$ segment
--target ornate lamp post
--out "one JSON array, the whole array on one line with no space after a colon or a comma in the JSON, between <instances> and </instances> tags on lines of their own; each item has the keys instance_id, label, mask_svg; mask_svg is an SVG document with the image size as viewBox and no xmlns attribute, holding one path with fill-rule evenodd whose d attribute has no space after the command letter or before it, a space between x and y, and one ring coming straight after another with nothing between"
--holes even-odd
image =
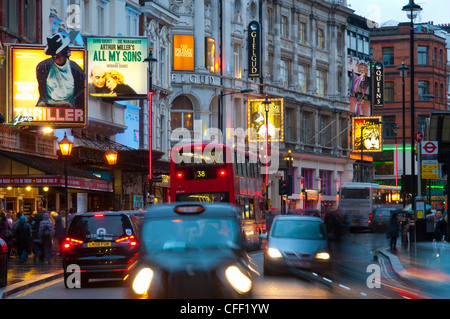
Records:
<instances>
[{"instance_id":1,"label":"ornate lamp post","mask_svg":"<svg viewBox=\"0 0 450 319\"><path fill-rule=\"evenodd\" d=\"M106 159L108 163L111 167L111 178L113 194L113 207L112 205L113 210L116 210L115 199L115 173L114 171L115 167L114 167L117 163L117 151L113 150L109 150L105 155Z\"/></svg>"},{"instance_id":2,"label":"ornate lamp post","mask_svg":"<svg viewBox=\"0 0 450 319\"><path fill-rule=\"evenodd\" d=\"M148 193L151 193L152 185L151 187L152 179L152 103L153 87L152 80L153 70L153 66L157 61L157 59L153 57L152 50L152 48L149 48L149 53L148 57L142 62L148 62L149 64L148 72L149 76L148 100L149 102L149 120L148 124L149 128L149 140L148 144L149 148L149 168L148 181L149 189Z\"/></svg>"},{"instance_id":3,"label":"ornate lamp post","mask_svg":"<svg viewBox=\"0 0 450 319\"><path fill-rule=\"evenodd\" d=\"M73 144L67 137L65 131L64 136L64 138L60 141L58 143L61 154L64 160L64 164L65 186L66 208L65 224L65 228L67 228L67 222L69 207L68 185L68 173L67 160L71 154L72 150Z\"/></svg>"},{"instance_id":4,"label":"ornate lamp post","mask_svg":"<svg viewBox=\"0 0 450 319\"><path fill-rule=\"evenodd\" d=\"M418 13L422 10L421 6L414 3L414 0L410 0L409 3L402 8L402 11L406 12L407 15L410 20L410 64L411 76L410 90L411 116L410 121L411 119L411 169L412 199L412 211L416 212L415 211L415 198L416 192L415 169L415 159L414 155L415 151L415 147L414 136L415 132L414 123L415 119L414 106L415 93L414 72L415 59L414 48L414 20Z\"/></svg>"},{"instance_id":5,"label":"ornate lamp post","mask_svg":"<svg viewBox=\"0 0 450 319\"><path fill-rule=\"evenodd\" d=\"M406 128L405 109L405 78L409 69L403 61L402 65L397 68L402 78L402 134L402 180L401 178L402 184L402 192L401 190L402 195L403 209L406 204L406 197L405 186L406 178L405 180L406 172L406 133L405 126Z\"/></svg>"}]
</instances>

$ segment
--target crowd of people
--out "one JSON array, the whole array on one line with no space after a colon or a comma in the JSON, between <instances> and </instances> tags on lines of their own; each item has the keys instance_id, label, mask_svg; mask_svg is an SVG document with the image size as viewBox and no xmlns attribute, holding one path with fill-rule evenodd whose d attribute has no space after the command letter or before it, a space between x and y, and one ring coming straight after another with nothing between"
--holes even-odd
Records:
<instances>
[{"instance_id":1,"label":"crowd of people","mask_svg":"<svg viewBox=\"0 0 450 319\"><path fill-rule=\"evenodd\" d=\"M60 254L60 249L65 233L64 222L66 214L64 210L58 213L54 211L49 212L43 208L37 211L33 211L31 215L27 217L23 212L18 212L8 211L0 213L0 236L6 243L8 247L8 258L18 258L22 264L26 262L31 254L34 259L48 264L52 256Z\"/></svg>"}]
</instances>

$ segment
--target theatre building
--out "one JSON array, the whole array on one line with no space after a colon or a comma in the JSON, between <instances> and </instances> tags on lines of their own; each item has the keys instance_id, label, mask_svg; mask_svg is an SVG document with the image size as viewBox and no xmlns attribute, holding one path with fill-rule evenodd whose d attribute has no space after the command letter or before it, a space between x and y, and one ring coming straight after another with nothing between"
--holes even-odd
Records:
<instances>
[{"instance_id":1,"label":"theatre building","mask_svg":"<svg viewBox=\"0 0 450 319\"><path fill-rule=\"evenodd\" d=\"M64 160L58 159L56 137L6 126L0 126L0 210L22 211L29 214L41 207L50 210L59 211L66 208ZM112 182L68 164L67 169L68 190L70 206L77 211L85 211L99 209L106 209L112 190Z\"/></svg>"}]
</instances>

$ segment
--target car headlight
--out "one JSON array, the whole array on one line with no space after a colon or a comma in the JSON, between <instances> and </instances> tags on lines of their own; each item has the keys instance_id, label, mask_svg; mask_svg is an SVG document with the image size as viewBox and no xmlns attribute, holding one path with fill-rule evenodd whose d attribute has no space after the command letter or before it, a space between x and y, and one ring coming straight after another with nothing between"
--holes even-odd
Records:
<instances>
[{"instance_id":1,"label":"car headlight","mask_svg":"<svg viewBox=\"0 0 450 319\"><path fill-rule=\"evenodd\" d=\"M241 271L238 267L234 266L230 266L225 270L225 274L228 281L233 287L235 289L240 293L245 293L251 290L252 284L251 279L241 272Z\"/></svg>"},{"instance_id":2,"label":"car headlight","mask_svg":"<svg viewBox=\"0 0 450 319\"><path fill-rule=\"evenodd\" d=\"M317 259L326 260L330 259L330 254L326 252L320 252L316 254L315 257Z\"/></svg>"},{"instance_id":3,"label":"car headlight","mask_svg":"<svg viewBox=\"0 0 450 319\"><path fill-rule=\"evenodd\" d=\"M275 258L281 258L282 256L281 252L278 249L274 248L269 248L267 252L270 257Z\"/></svg>"},{"instance_id":4,"label":"car headlight","mask_svg":"<svg viewBox=\"0 0 450 319\"><path fill-rule=\"evenodd\" d=\"M132 287L135 293L141 295L145 294L148 290L152 280L153 276L153 271L149 268L144 268L139 271L133 282Z\"/></svg>"}]
</instances>

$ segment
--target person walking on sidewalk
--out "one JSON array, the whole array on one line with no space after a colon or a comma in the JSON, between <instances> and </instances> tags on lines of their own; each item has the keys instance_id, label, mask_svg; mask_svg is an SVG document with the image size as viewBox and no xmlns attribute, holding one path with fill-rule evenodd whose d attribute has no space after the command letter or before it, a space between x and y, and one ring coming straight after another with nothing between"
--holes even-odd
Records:
<instances>
[{"instance_id":1,"label":"person walking on sidewalk","mask_svg":"<svg viewBox=\"0 0 450 319\"><path fill-rule=\"evenodd\" d=\"M52 253L52 239L54 235L55 231L54 228L53 223L50 219L50 215L46 212L43 216L43 220L40 222L39 229L39 238L42 244L43 254L44 263L46 264L48 263Z\"/></svg>"},{"instance_id":2,"label":"person walking on sidewalk","mask_svg":"<svg viewBox=\"0 0 450 319\"><path fill-rule=\"evenodd\" d=\"M444 218L441 210L437 210L435 214L436 223L435 228L434 236L433 238L433 242L437 242L444 241L447 239L447 223Z\"/></svg>"},{"instance_id":3,"label":"person walking on sidewalk","mask_svg":"<svg viewBox=\"0 0 450 319\"><path fill-rule=\"evenodd\" d=\"M395 253L397 251L396 246L397 238L399 234L399 221L397 217L397 213L393 212L390 218L389 223L389 227L387 232L386 237L390 239L390 249L391 253Z\"/></svg>"},{"instance_id":4,"label":"person walking on sidewalk","mask_svg":"<svg viewBox=\"0 0 450 319\"><path fill-rule=\"evenodd\" d=\"M17 252L19 257L20 263L24 263L28 260L28 256L31 251L32 232L31 227L26 221L25 215L21 215L18 223L15 229L15 236L17 248Z\"/></svg>"}]
</instances>

